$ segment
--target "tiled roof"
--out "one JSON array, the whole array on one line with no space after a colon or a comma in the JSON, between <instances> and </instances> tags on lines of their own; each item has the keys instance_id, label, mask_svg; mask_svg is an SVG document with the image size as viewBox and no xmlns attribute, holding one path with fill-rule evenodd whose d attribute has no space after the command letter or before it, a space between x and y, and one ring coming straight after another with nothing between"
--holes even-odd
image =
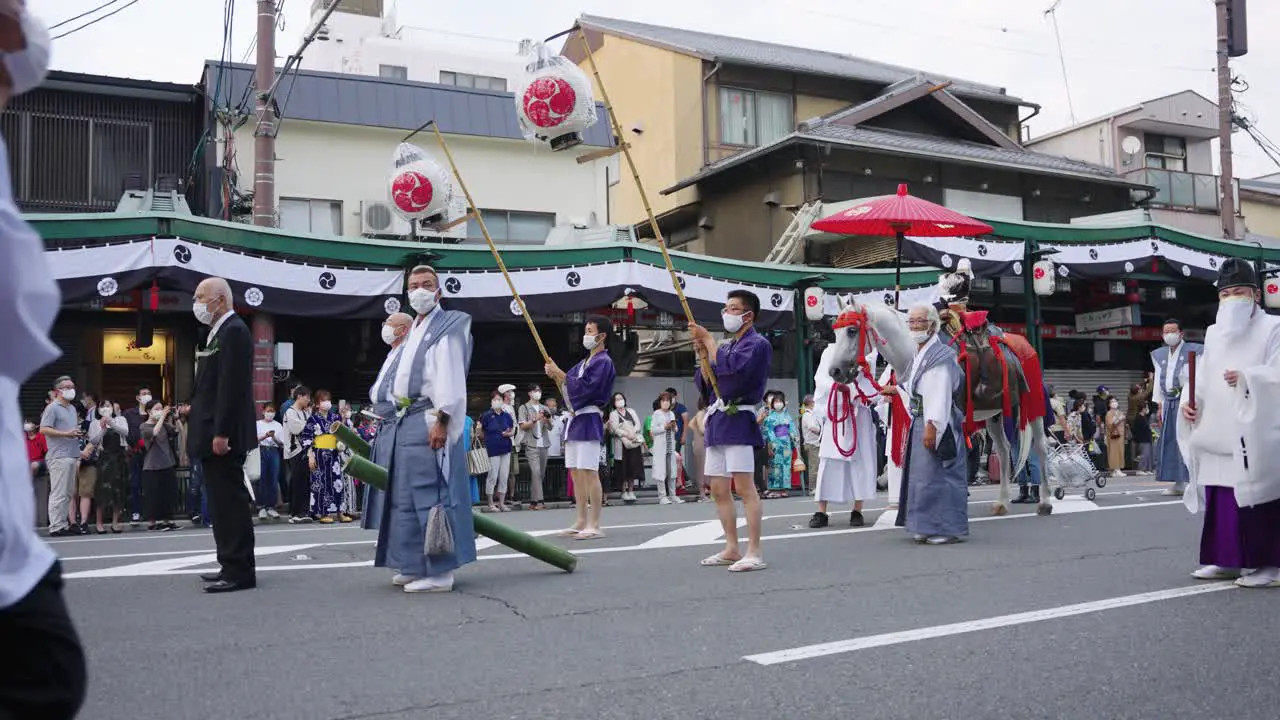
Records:
<instances>
[{"instance_id":1,"label":"tiled roof","mask_svg":"<svg viewBox=\"0 0 1280 720\"><path fill-rule=\"evenodd\" d=\"M810 49L610 18L582 14L578 24L584 27L666 47L670 49L716 61L777 69L792 72L845 78L889 85L913 78L922 71L833 52ZM951 80L954 92L962 96L991 101L1022 105L1031 104L1007 94L1000 87L930 74L937 81Z\"/></svg>"},{"instance_id":2,"label":"tiled roof","mask_svg":"<svg viewBox=\"0 0 1280 720\"><path fill-rule=\"evenodd\" d=\"M1239 189L1279 197L1280 197L1280 182L1264 181L1256 179L1239 179Z\"/></svg>"},{"instance_id":3,"label":"tiled roof","mask_svg":"<svg viewBox=\"0 0 1280 720\"><path fill-rule=\"evenodd\" d=\"M660 192L667 194L696 184L728 169L796 143L823 143L854 147L893 154L910 155L937 160L1005 168L1038 174L1073 177L1101 182L1137 187L1143 186L1118 175L1108 168L1052 155L1023 150L1010 150L980 143L892 130L834 125L822 125L791 134L769 145L746 151L707 166L698 173Z\"/></svg>"},{"instance_id":4,"label":"tiled roof","mask_svg":"<svg viewBox=\"0 0 1280 720\"><path fill-rule=\"evenodd\" d=\"M513 94L509 93L377 77L301 70L280 81L276 99L284 118L362 126L414 130L430 119L436 120L443 133L499 138L522 139L517 122ZM245 64L230 64L225 67L220 103L229 95L234 104L245 96L245 88L253 82L254 66ZM599 105L597 116L601 119L584 134L584 144L605 147L613 144L603 107ZM206 91L212 94L220 68L218 61L207 61L205 69Z\"/></svg>"}]
</instances>

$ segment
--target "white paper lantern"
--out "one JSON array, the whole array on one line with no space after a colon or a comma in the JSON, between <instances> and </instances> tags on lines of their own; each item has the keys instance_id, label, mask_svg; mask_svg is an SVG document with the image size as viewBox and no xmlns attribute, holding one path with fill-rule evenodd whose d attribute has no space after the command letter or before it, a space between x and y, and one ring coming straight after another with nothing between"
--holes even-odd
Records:
<instances>
[{"instance_id":1,"label":"white paper lantern","mask_svg":"<svg viewBox=\"0 0 1280 720\"><path fill-rule=\"evenodd\" d=\"M389 200L396 213L410 221L422 219L429 223L439 222L448 212L453 200L453 185L451 175L443 166L436 162L421 148L408 143L400 143L395 152L388 186Z\"/></svg>"},{"instance_id":2,"label":"white paper lantern","mask_svg":"<svg viewBox=\"0 0 1280 720\"><path fill-rule=\"evenodd\" d=\"M1280 280L1274 276L1266 278L1263 290L1264 300L1264 304L1266 308L1280 308Z\"/></svg>"},{"instance_id":3,"label":"white paper lantern","mask_svg":"<svg viewBox=\"0 0 1280 720\"><path fill-rule=\"evenodd\" d=\"M1033 288L1035 293L1040 296L1048 296L1053 294L1056 282L1055 275L1055 268L1053 262L1049 260L1041 260L1034 263L1032 271L1033 283Z\"/></svg>"},{"instance_id":4,"label":"white paper lantern","mask_svg":"<svg viewBox=\"0 0 1280 720\"><path fill-rule=\"evenodd\" d=\"M521 131L525 138L533 142L548 143L553 151L563 150L583 143L582 133L597 122L596 106L590 80L579 67L564 57L554 54L542 43L535 43L530 47L524 74L518 81L514 94L517 116Z\"/></svg>"},{"instance_id":5,"label":"white paper lantern","mask_svg":"<svg viewBox=\"0 0 1280 720\"><path fill-rule=\"evenodd\" d=\"M823 319L825 307L825 294L822 288L818 287L809 287L804 292L805 314L807 320L815 322Z\"/></svg>"}]
</instances>

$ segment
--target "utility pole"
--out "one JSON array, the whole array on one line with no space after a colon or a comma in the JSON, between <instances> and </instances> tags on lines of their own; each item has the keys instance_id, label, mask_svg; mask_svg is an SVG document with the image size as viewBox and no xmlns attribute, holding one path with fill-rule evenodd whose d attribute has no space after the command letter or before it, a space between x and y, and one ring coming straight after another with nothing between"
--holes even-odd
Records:
<instances>
[{"instance_id":1,"label":"utility pole","mask_svg":"<svg viewBox=\"0 0 1280 720\"><path fill-rule=\"evenodd\" d=\"M1215 0L1217 21L1217 69L1220 153L1220 215L1224 238L1232 239L1236 237L1232 142L1233 114L1232 81L1229 57L1243 55L1247 50L1247 40L1244 33L1245 23L1244 19L1245 5L1244 0Z\"/></svg>"},{"instance_id":2,"label":"utility pole","mask_svg":"<svg viewBox=\"0 0 1280 720\"><path fill-rule=\"evenodd\" d=\"M275 152L276 120L272 95L275 83L276 0L257 0L257 50L255 76L256 100L255 108L256 124L254 131L255 143L253 215L253 224L259 226L276 227L275 168Z\"/></svg>"}]
</instances>

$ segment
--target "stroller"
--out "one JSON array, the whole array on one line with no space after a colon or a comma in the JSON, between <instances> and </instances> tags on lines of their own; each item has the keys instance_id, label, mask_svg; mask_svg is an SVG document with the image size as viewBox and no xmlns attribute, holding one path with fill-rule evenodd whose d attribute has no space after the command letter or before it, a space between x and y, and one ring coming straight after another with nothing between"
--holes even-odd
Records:
<instances>
[{"instance_id":1,"label":"stroller","mask_svg":"<svg viewBox=\"0 0 1280 720\"><path fill-rule=\"evenodd\" d=\"M1091 458L1085 445L1062 443L1050 436L1049 441L1048 465L1049 483L1053 488L1054 497L1061 501L1066 495L1066 490L1084 488L1084 498L1092 502L1096 497L1096 490L1088 485L1093 484L1100 489L1106 486L1107 480L1105 474L1098 471Z\"/></svg>"}]
</instances>

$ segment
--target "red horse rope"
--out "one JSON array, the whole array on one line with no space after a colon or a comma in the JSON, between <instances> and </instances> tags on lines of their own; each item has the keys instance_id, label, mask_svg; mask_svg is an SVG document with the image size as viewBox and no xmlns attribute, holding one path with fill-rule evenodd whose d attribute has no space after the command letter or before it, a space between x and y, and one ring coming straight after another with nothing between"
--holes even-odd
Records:
<instances>
[{"instance_id":1,"label":"red horse rope","mask_svg":"<svg viewBox=\"0 0 1280 720\"><path fill-rule=\"evenodd\" d=\"M530 141L549 144L553 151L563 150L583 143L582 133L597 122L596 104L591 91L591 82L579 67L565 58L554 54L541 42L530 45L524 74L515 87L515 101L518 120L522 134Z\"/></svg>"}]
</instances>

